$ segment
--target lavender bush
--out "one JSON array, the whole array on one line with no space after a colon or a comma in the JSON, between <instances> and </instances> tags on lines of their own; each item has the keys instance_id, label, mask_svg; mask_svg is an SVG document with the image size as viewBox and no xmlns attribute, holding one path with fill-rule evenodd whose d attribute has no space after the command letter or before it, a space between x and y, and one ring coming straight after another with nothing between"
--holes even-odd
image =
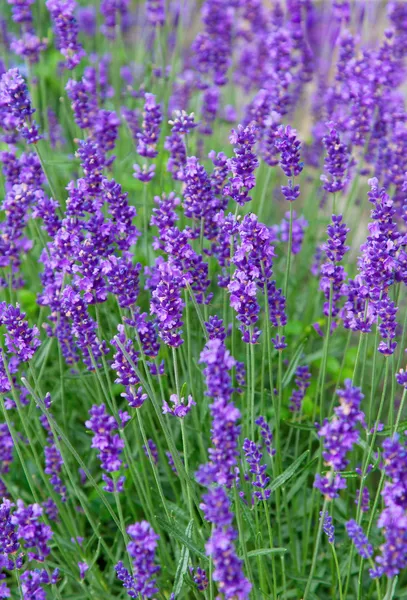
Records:
<instances>
[{"instance_id":1,"label":"lavender bush","mask_svg":"<svg viewBox=\"0 0 407 600\"><path fill-rule=\"evenodd\" d=\"M407 418L404 411L407 392L407 106L407 3L398 1L290 0L3 0L0 18L0 202L0 598L30 600L205 599L209 600L288 599L388 600L407 597Z\"/></svg>"}]
</instances>

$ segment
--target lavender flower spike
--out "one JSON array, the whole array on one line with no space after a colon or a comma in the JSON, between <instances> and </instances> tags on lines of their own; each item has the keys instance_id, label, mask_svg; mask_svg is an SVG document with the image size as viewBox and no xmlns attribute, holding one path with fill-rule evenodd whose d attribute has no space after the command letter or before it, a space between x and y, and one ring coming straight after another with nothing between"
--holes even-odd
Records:
<instances>
[{"instance_id":1,"label":"lavender flower spike","mask_svg":"<svg viewBox=\"0 0 407 600\"><path fill-rule=\"evenodd\" d=\"M132 541L128 544L127 550L129 555L133 560L133 575L130 574L121 561L115 566L117 576L127 590L128 595L133 598L152 598L158 591L154 577L161 567L155 564L155 553L159 536L155 533L150 524L146 521L142 521L131 525L126 529Z\"/></svg>"}]
</instances>

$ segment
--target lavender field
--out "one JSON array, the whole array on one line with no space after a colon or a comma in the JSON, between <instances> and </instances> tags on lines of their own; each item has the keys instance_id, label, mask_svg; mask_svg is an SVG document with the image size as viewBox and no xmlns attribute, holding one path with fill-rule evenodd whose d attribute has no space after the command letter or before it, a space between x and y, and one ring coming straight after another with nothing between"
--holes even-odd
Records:
<instances>
[{"instance_id":1,"label":"lavender field","mask_svg":"<svg viewBox=\"0 0 407 600\"><path fill-rule=\"evenodd\" d=\"M407 188L407 1L361 0L0 0L0 598L19 600L200 600L387 600L407 598Z\"/></svg>"}]
</instances>

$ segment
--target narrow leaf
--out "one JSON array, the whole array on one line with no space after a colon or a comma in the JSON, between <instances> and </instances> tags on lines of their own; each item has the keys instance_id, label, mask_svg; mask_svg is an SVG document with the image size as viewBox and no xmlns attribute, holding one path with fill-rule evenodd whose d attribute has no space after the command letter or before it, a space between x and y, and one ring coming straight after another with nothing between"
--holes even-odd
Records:
<instances>
[{"instance_id":1,"label":"narrow leaf","mask_svg":"<svg viewBox=\"0 0 407 600\"><path fill-rule=\"evenodd\" d=\"M291 380L297 368L302 356L303 351L305 344L301 343L298 347L287 369L283 378L282 383L283 388L287 387Z\"/></svg>"},{"instance_id":2,"label":"narrow leaf","mask_svg":"<svg viewBox=\"0 0 407 600\"><path fill-rule=\"evenodd\" d=\"M181 551L180 557L177 568L172 592L175 599L181 591L183 584L184 576L187 572L188 568L189 554L190 556L189 548L185 545L183 545ZM185 531L186 538L191 539L192 536L193 522L191 519Z\"/></svg>"},{"instance_id":3,"label":"narrow leaf","mask_svg":"<svg viewBox=\"0 0 407 600\"><path fill-rule=\"evenodd\" d=\"M165 531L170 535L174 537L184 545L189 548L189 550L193 552L203 560L208 561L208 559L202 550L195 545L190 538L185 535L184 531L180 530L176 528L167 521L161 517L157 516L157 520Z\"/></svg>"},{"instance_id":4,"label":"narrow leaf","mask_svg":"<svg viewBox=\"0 0 407 600\"><path fill-rule=\"evenodd\" d=\"M272 482L268 489L272 492L279 488L290 479L291 479L296 472L299 468L301 464L309 453L309 450L307 450L299 456L287 469Z\"/></svg>"},{"instance_id":5,"label":"narrow leaf","mask_svg":"<svg viewBox=\"0 0 407 600\"><path fill-rule=\"evenodd\" d=\"M254 557L264 555L279 554L283 554L287 552L287 548L277 547L273 548L264 548L256 550L249 551L247 554L248 557Z\"/></svg>"}]
</instances>

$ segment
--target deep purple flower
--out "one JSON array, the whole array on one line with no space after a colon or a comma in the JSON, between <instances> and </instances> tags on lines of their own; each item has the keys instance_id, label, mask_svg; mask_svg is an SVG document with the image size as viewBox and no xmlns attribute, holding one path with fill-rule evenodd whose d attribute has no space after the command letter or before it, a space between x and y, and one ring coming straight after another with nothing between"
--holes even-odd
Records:
<instances>
[{"instance_id":1,"label":"deep purple flower","mask_svg":"<svg viewBox=\"0 0 407 600\"><path fill-rule=\"evenodd\" d=\"M250 472L255 475L255 477L251 484L258 490L253 492L253 496L252 503L255 497L260 500L265 500L270 499L271 491L266 488L270 481L270 477L264 474L267 468L267 464L261 464L262 455L261 446L257 446L256 443L246 438L244 441L243 448L246 460L250 468Z\"/></svg>"},{"instance_id":2,"label":"deep purple flower","mask_svg":"<svg viewBox=\"0 0 407 600\"><path fill-rule=\"evenodd\" d=\"M205 168L201 165L196 157L187 157L184 169L184 177L185 187L183 192L185 216L199 220L204 218L206 227L204 232L207 237L209 232L208 227L212 220L217 204L213 194L210 180Z\"/></svg>"},{"instance_id":3,"label":"deep purple flower","mask_svg":"<svg viewBox=\"0 0 407 600\"><path fill-rule=\"evenodd\" d=\"M16 525L12 520L12 507L14 506L9 500L4 498L0 506L0 560L3 566L9 570L13 570L15 568L20 568L22 562L20 557L16 554L20 547L18 539L19 537L16 530Z\"/></svg>"},{"instance_id":4,"label":"deep purple flower","mask_svg":"<svg viewBox=\"0 0 407 600\"><path fill-rule=\"evenodd\" d=\"M143 119L140 132L138 136L137 153L142 156L152 158L158 155L157 147L160 131L160 125L162 121L162 113L160 105L156 103L155 95L146 92L145 97L145 102L143 114Z\"/></svg>"},{"instance_id":5,"label":"deep purple flower","mask_svg":"<svg viewBox=\"0 0 407 600\"><path fill-rule=\"evenodd\" d=\"M30 26L32 22L32 13L31 6L35 0L7 0L7 4L11 5L12 17L13 21L23 25Z\"/></svg>"},{"instance_id":6,"label":"deep purple flower","mask_svg":"<svg viewBox=\"0 0 407 600\"><path fill-rule=\"evenodd\" d=\"M309 387L310 383L311 374L310 373L309 368L306 364L305 366L299 366L296 371L295 375L296 375L295 383L297 387L293 392L290 398L290 402L289 409L293 412L301 410L301 404L306 392L306 389Z\"/></svg>"},{"instance_id":7,"label":"deep purple flower","mask_svg":"<svg viewBox=\"0 0 407 600\"><path fill-rule=\"evenodd\" d=\"M335 541L335 528L333 524L333 520L331 516L330 517L327 511L325 511L324 516L321 510L320 514L320 518L324 517L323 528L324 533L327 535L329 543L333 544Z\"/></svg>"},{"instance_id":8,"label":"deep purple flower","mask_svg":"<svg viewBox=\"0 0 407 600\"><path fill-rule=\"evenodd\" d=\"M199 566L195 568L191 567L190 568L190 573L199 591L204 591L207 589L208 585L208 580L207 576L206 571L202 569Z\"/></svg>"},{"instance_id":9,"label":"deep purple flower","mask_svg":"<svg viewBox=\"0 0 407 600\"><path fill-rule=\"evenodd\" d=\"M87 129L92 127L98 109L97 102L97 97L89 92L83 80L81 81L77 81L70 79L67 83L65 89L70 100L76 124L82 129Z\"/></svg>"},{"instance_id":10,"label":"deep purple flower","mask_svg":"<svg viewBox=\"0 0 407 600\"><path fill-rule=\"evenodd\" d=\"M67 286L62 292L61 303L61 310L65 317L72 320L72 332L76 340L77 345L82 350L83 360L90 371L95 369L94 361L97 364L102 355L107 353L108 350L105 343L100 341L96 335L97 325L90 316L86 305L79 293L75 292L71 286Z\"/></svg>"},{"instance_id":11,"label":"deep purple flower","mask_svg":"<svg viewBox=\"0 0 407 600\"><path fill-rule=\"evenodd\" d=\"M143 183L148 183L154 178L155 174L156 164L149 165L143 164L141 168L136 162L133 166L134 172L133 177L137 179Z\"/></svg>"},{"instance_id":12,"label":"deep purple flower","mask_svg":"<svg viewBox=\"0 0 407 600\"><path fill-rule=\"evenodd\" d=\"M207 555L212 558L214 565L213 579L217 584L219 592L226 598L237 598L244 600L248 598L252 585L244 576L242 568L242 562L235 554L234 541L238 535L232 527L233 514L230 509L230 502L223 488L211 488L203 498L204 502L202 506L206 519L215 526L214 530L205 547Z\"/></svg>"},{"instance_id":13,"label":"deep purple flower","mask_svg":"<svg viewBox=\"0 0 407 600\"><path fill-rule=\"evenodd\" d=\"M100 459L102 468L110 473L118 472L122 465L122 460L120 456L124 447L124 442L117 433L118 425L114 417L107 414L105 404L99 405L93 405L89 412L91 418L85 422L86 427L93 432L92 447L99 450L98 458Z\"/></svg>"},{"instance_id":14,"label":"deep purple flower","mask_svg":"<svg viewBox=\"0 0 407 600\"><path fill-rule=\"evenodd\" d=\"M15 119L16 127L21 133L24 138L29 144L38 142L41 137L39 134L36 124L31 117L36 110L32 108L27 86L23 78L17 69L13 68L4 73L1 77L0 82L0 106L3 105L10 116Z\"/></svg>"},{"instance_id":15,"label":"deep purple flower","mask_svg":"<svg viewBox=\"0 0 407 600\"><path fill-rule=\"evenodd\" d=\"M224 193L232 197L241 207L252 199L247 193L254 187L256 182L254 172L259 165L258 159L253 150L256 140L256 128L252 125L245 127L239 125L237 130L232 130L230 140L234 147L235 157L229 160L229 167L232 172L232 176L224 189Z\"/></svg>"},{"instance_id":16,"label":"deep purple flower","mask_svg":"<svg viewBox=\"0 0 407 600\"><path fill-rule=\"evenodd\" d=\"M240 428L237 423L240 418L240 412L230 400L233 391L230 371L235 364L235 360L228 352L223 342L216 338L208 341L208 342L200 357L200 361L207 365L203 372L206 378L207 390L206 394L214 399L210 407L212 419L211 436L212 446L209 450L209 463L200 467L196 475L198 481L203 485L209 485L213 482L230 487L234 480L233 468L236 464L238 453L237 447Z\"/></svg>"},{"instance_id":17,"label":"deep purple flower","mask_svg":"<svg viewBox=\"0 0 407 600\"><path fill-rule=\"evenodd\" d=\"M148 446L148 450L145 444L144 446L143 444L142 448L147 458L149 458L149 452L151 456L154 463L157 464L158 462L158 452L157 447L153 440L148 438L147 442Z\"/></svg>"},{"instance_id":18,"label":"deep purple flower","mask_svg":"<svg viewBox=\"0 0 407 600\"><path fill-rule=\"evenodd\" d=\"M38 62L40 53L46 49L46 45L45 40L41 40L39 37L32 33L28 32L24 32L20 38L12 41L11 45L11 49L15 54L24 58L28 60L30 64L34 64Z\"/></svg>"},{"instance_id":19,"label":"deep purple flower","mask_svg":"<svg viewBox=\"0 0 407 600\"><path fill-rule=\"evenodd\" d=\"M208 158L212 161L213 165L213 170L210 175L210 179L212 188L214 194L223 196L223 191L224 187L227 177L229 171L228 160L227 156L222 152L217 153L213 150L208 154Z\"/></svg>"},{"instance_id":20,"label":"deep purple flower","mask_svg":"<svg viewBox=\"0 0 407 600\"><path fill-rule=\"evenodd\" d=\"M186 146L182 136L177 133L172 133L171 135L166 137L164 147L170 154L167 164L168 171L170 172L175 180L184 181L184 169L187 158Z\"/></svg>"},{"instance_id":21,"label":"deep purple flower","mask_svg":"<svg viewBox=\"0 0 407 600\"><path fill-rule=\"evenodd\" d=\"M370 575L376 577L384 574L389 578L397 576L407 566L407 520L406 516L407 504L407 447L405 438L396 433L392 438L387 438L383 443L382 455L384 472L388 479L385 484L382 493L384 508L379 516L378 525L382 532L385 539L380 548L381 554L375 558L378 566Z\"/></svg>"},{"instance_id":22,"label":"deep purple flower","mask_svg":"<svg viewBox=\"0 0 407 600\"><path fill-rule=\"evenodd\" d=\"M223 86L228 82L227 73L231 63L232 45L232 35L235 12L233 6L233 2L228 1L226 4L221 0L205 0L202 9L202 18L204 25L204 31L198 34L192 45L192 50L194 54L194 65L199 73L210 75L211 79L216 86Z\"/></svg>"},{"instance_id":23,"label":"deep purple flower","mask_svg":"<svg viewBox=\"0 0 407 600\"><path fill-rule=\"evenodd\" d=\"M279 163L283 171L288 178L292 178L298 176L301 172L303 168L303 164L300 160L300 153L301 143L297 138L297 132L288 125L286 126L281 125L278 129L278 135L276 138L276 146L280 154L280 161Z\"/></svg>"},{"instance_id":24,"label":"deep purple flower","mask_svg":"<svg viewBox=\"0 0 407 600\"><path fill-rule=\"evenodd\" d=\"M56 584L59 578L59 570L55 569L50 576L45 569L39 570L28 570L20 575L21 589L23 594L24 600L45 600L46 596L46 593L42 585L52 584Z\"/></svg>"},{"instance_id":25,"label":"deep purple flower","mask_svg":"<svg viewBox=\"0 0 407 600\"><path fill-rule=\"evenodd\" d=\"M174 460L171 453L167 451L165 453L167 457L168 463L169 466L174 473L177 474L177 470L175 466Z\"/></svg>"},{"instance_id":26,"label":"deep purple flower","mask_svg":"<svg viewBox=\"0 0 407 600\"><path fill-rule=\"evenodd\" d=\"M131 540L127 547L128 554L133 560L133 565L132 576L124 567L121 561L115 567L117 576L127 590L128 595L133 598L143 597L150 598L158 592L155 579L155 574L159 571L160 567L155 564L155 553L159 536L155 533L150 524L146 521L141 521L126 528Z\"/></svg>"},{"instance_id":27,"label":"deep purple flower","mask_svg":"<svg viewBox=\"0 0 407 600\"><path fill-rule=\"evenodd\" d=\"M368 512L370 507L370 497L369 490L365 485L362 489L362 493L360 503L360 510L363 512ZM360 491L358 488L356 491L356 495L355 504L359 506Z\"/></svg>"},{"instance_id":28,"label":"deep purple flower","mask_svg":"<svg viewBox=\"0 0 407 600\"><path fill-rule=\"evenodd\" d=\"M285 336L276 335L271 341L272 341L275 350L280 351L285 350L283 349L287 348L287 344L285 340Z\"/></svg>"},{"instance_id":29,"label":"deep purple flower","mask_svg":"<svg viewBox=\"0 0 407 600\"><path fill-rule=\"evenodd\" d=\"M183 110L174 111L172 119L167 122L171 125L173 135L174 134L179 134L184 135L190 133L191 130L197 126L194 120L194 113L189 114Z\"/></svg>"},{"instance_id":30,"label":"deep purple flower","mask_svg":"<svg viewBox=\"0 0 407 600\"><path fill-rule=\"evenodd\" d=\"M93 125L91 137L101 151L105 153L114 149L118 135L118 131L120 124L120 120L116 113L117 112L100 109L95 116L93 123ZM112 162L110 158L109 165Z\"/></svg>"},{"instance_id":31,"label":"deep purple flower","mask_svg":"<svg viewBox=\"0 0 407 600\"><path fill-rule=\"evenodd\" d=\"M87 571L89 570L89 565L85 562L78 562L79 573L80 575L80 579L84 580Z\"/></svg>"},{"instance_id":32,"label":"deep purple flower","mask_svg":"<svg viewBox=\"0 0 407 600\"><path fill-rule=\"evenodd\" d=\"M94 37L96 33L96 27L97 23L96 16L96 10L94 6L85 6L77 8L77 19L80 31L86 35L90 37Z\"/></svg>"},{"instance_id":33,"label":"deep purple flower","mask_svg":"<svg viewBox=\"0 0 407 600\"><path fill-rule=\"evenodd\" d=\"M162 410L163 414L170 414L176 417L180 418L184 418L196 404L193 400L191 395L188 396L187 403L185 403L185 398L179 399L176 394L171 394L170 399L171 407L164 399Z\"/></svg>"},{"instance_id":34,"label":"deep purple flower","mask_svg":"<svg viewBox=\"0 0 407 600\"><path fill-rule=\"evenodd\" d=\"M43 509L40 505L36 504L26 506L20 498L17 502L17 507L14 511L11 518L11 523L17 527L17 532L18 538L23 540L25 549L27 550L27 555L30 561L33 560L43 562L50 552L49 542L53 535L51 528L40 521L43 513Z\"/></svg>"},{"instance_id":35,"label":"deep purple flower","mask_svg":"<svg viewBox=\"0 0 407 600\"><path fill-rule=\"evenodd\" d=\"M203 92L201 113L202 121L199 128L200 133L207 136L212 135L214 123L219 112L221 96L219 88L216 86L210 86Z\"/></svg>"},{"instance_id":36,"label":"deep purple flower","mask_svg":"<svg viewBox=\"0 0 407 600\"><path fill-rule=\"evenodd\" d=\"M359 388L352 386L351 380L345 380L345 388L337 391L340 401L340 405L334 409L335 415L331 421L325 419L324 423L318 430L319 437L324 438L324 450L322 454L326 465L332 470L324 478L317 474L314 484L326 497L332 500L338 496L338 491L346 486L346 480L334 472L345 470L349 462L346 456L359 439L358 425L366 426L364 414L360 409L360 403L364 397Z\"/></svg>"},{"instance_id":37,"label":"deep purple flower","mask_svg":"<svg viewBox=\"0 0 407 600\"><path fill-rule=\"evenodd\" d=\"M331 315L333 317L337 315L339 311L338 303L344 290L343 285L346 278L346 273L342 265L336 264L343 260L345 253L349 251L349 246L345 245L346 237L349 231L342 219L342 215L332 215L332 224L327 227L328 238L327 242L323 246L328 261L321 266L321 271L320 288L324 293L327 300L324 304L324 314L327 316Z\"/></svg>"},{"instance_id":38,"label":"deep purple flower","mask_svg":"<svg viewBox=\"0 0 407 600\"><path fill-rule=\"evenodd\" d=\"M5 336L5 343L8 353L12 355L17 363L30 361L37 349L42 344L38 338L39 332L37 326L30 328L25 318L25 313L21 313L18 303L15 307L4 302L0 303L0 324L5 326L6 331Z\"/></svg>"},{"instance_id":39,"label":"deep purple flower","mask_svg":"<svg viewBox=\"0 0 407 600\"><path fill-rule=\"evenodd\" d=\"M407 370L402 369L401 368L397 374L396 373L396 378L397 382L405 388L407 389Z\"/></svg>"},{"instance_id":40,"label":"deep purple flower","mask_svg":"<svg viewBox=\"0 0 407 600\"><path fill-rule=\"evenodd\" d=\"M264 444L266 448L267 453L271 456L275 455L275 450L271 446L273 440L273 436L270 427L263 416L258 417L255 422L260 429L260 434L263 439Z\"/></svg>"},{"instance_id":41,"label":"deep purple flower","mask_svg":"<svg viewBox=\"0 0 407 600\"><path fill-rule=\"evenodd\" d=\"M327 153L324 163L325 170L327 174L320 177L324 183L323 188L330 193L335 193L341 190L345 187L347 181L346 177L348 168L350 163L350 156L346 145L341 142L339 134L333 123L328 123L329 130L329 134L322 139L324 145Z\"/></svg>"},{"instance_id":42,"label":"deep purple flower","mask_svg":"<svg viewBox=\"0 0 407 600\"><path fill-rule=\"evenodd\" d=\"M218 318L215 314L215 316L210 316L208 322L205 322L205 326L210 340L216 338L222 341L226 340L226 334L222 319Z\"/></svg>"},{"instance_id":43,"label":"deep purple flower","mask_svg":"<svg viewBox=\"0 0 407 600\"><path fill-rule=\"evenodd\" d=\"M121 26L128 13L128 8L131 0L102 0L100 7L100 11L104 18L104 22L101 28L102 33L111 39L115 39L116 35L116 29L119 20Z\"/></svg>"},{"instance_id":44,"label":"deep purple flower","mask_svg":"<svg viewBox=\"0 0 407 600\"><path fill-rule=\"evenodd\" d=\"M133 341L127 338L124 325L120 324L117 326L118 333L111 342L116 349L112 365L112 367L118 375L114 382L127 386L134 386L138 384L140 380L135 370L138 364L139 354L134 348Z\"/></svg>"},{"instance_id":45,"label":"deep purple flower","mask_svg":"<svg viewBox=\"0 0 407 600\"><path fill-rule=\"evenodd\" d=\"M147 22L154 27L159 26L163 26L165 23L165 4L164 0L146 0L146 12Z\"/></svg>"},{"instance_id":46,"label":"deep purple flower","mask_svg":"<svg viewBox=\"0 0 407 600\"><path fill-rule=\"evenodd\" d=\"M357 524L355 520L349 520L346 524L346 529L349 537L353 542L358 553L362 558L367 559L371 557L373 553L373 547L369 542L366 535L365 535L361 526Z\"/></svg>"},{"instance_id":47,"label":"deep purple flower","mask_svg":"<svg viewBox=\"0 0 407 600\"><path fill-rule=\"evenodd\" d=\"M64 67L70 70L74 69L80 62L85 55L84 50L77 40L78 32L78 25L74 13L76 8L76 4L75 0L47 0L46 5L51 15L58 42L58 48L65 58Z\"/></svg>"},{"instance_id":48,"label":"deep purple flower","mask_svg":"<svg viewBox=\"0 0 407 600\"><path fill-rule=\"evenodd\" d=\"M272 274L273 257L275 256L274 248L271 243L274 238L272 231L263 224L258 222L256 215L250 213L244 217L238 228L240 243L236 248L233 261L237 267L227 288L231 294L230 299L230 305L237 311L237 318L242 324L243 339L248 343L255 343L258 336L251 335L249 329L257 322L260 311L260 307L257 297L258 288L264 293L264 285Z\"/></svg>"},{"instance_id":49,"label":"deep purple flower","mask_svg":"<svg viewBox=\"0 0 407 600\"><path fill-rule=\"evenodd\" d=\"M180 329L183 325L182 314L184 303L181 297L181 290L184 286L184 278L180 270L170 262L160 264L158 269L160 280L152 295L150 311L157 316L159 334L165 343L173 347L179 347L183 342Z\"/></svg>"}]
</instances>

